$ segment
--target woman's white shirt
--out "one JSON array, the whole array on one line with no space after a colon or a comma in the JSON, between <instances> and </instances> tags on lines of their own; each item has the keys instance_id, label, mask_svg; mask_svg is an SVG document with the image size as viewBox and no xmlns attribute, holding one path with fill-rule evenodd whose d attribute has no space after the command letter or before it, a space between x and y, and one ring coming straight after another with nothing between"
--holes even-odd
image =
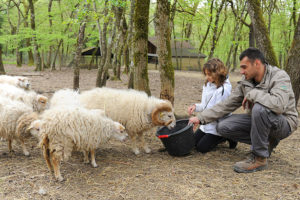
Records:
<instances>
[{"instance_id":1,"label":"woman's white shirt","mask_svg":"<svg viewBox=\"0 0 300 200\"><path fill-rule=\"evenodd\" d=\"M213 107L216 104L226 99L230 95L232 87L230 82L227 78L223 85L218 88L217 88L215 84L213 83L208 82L207 84L203 86L203 90L202 94L201 103L199 104L195 104L196 106L195 112L201 112L206 109ZM221 136L217 133L216 128L217 122L215 121L208 124L200 126L201 131L212 134Z\"/></svg>"}]
</instances>

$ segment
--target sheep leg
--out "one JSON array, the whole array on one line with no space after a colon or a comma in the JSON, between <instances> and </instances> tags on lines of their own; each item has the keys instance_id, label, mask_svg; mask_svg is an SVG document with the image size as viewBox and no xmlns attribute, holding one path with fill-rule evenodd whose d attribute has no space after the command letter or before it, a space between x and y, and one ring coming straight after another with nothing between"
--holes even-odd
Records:
<instances>
[{"instance_id":1,"label":"sheep leg","mask_svg":"<svg viewBox=\"0 0 300 200\"><path fill-rule=\"evenodd\" d=\"M136 139L137 135L135 134L129 134L130 136L132 148L132 150L135 154L136 155L140 154L140 151L138 147L137 148Z\"/></svg>"},{"instance_id":2,"label":"sheep leg","mask_svg":"<svg viewBox=\"0 0 300 200\"><path fill-rule=\"evenodd\" d=\"M151 149L149 148L145 142L144 135L143 137L143 132L139 132L141 133L138 133L138 138L140 143L142 147L146 153L151 153Z\"/></svg>"},{"instance_id":3,"label":"sheep leg","mask_svg":"<svg viewBox=\"0 0 300 200\"><path fill-rule=\"evenodd\" d=\"M8 139L8 148L10 153L12 153L13 152L12 147L12 140L10 139Z\"/></svg>"},{"instance_id":4,"label":"sheep leg","mask_svg":"<svg viewBox=\"0 0 300 200\"><path fill-rule=\"evenodd\" d=\"M24 155L27 156L31 155L30 154L27 149L24 143L24 141L21 137L20 141Z\"/></svg>"},{"instance_id":5,"label":"sheep leg","mask_svg":"<svg viewBox=\"0 0 300 200\"><path fill-rule=\"evenodd\" d=\"M95 156L95 150L93 149L94 150L90 150L91 159L91 163L94 168L98 167L97 163L96 165Z\"/></svg>"},{"instance_id":6,"label":"sheep leg","mask_svg":"<svg viewBox=\"0 0 300 200\"><path fill-rule=\"evenodd\" d=\"M89 159L89 151L83 151L84 157L84 163L87 164L90 162Z\"/></svg>"},{"instance_id":7,"label":"sheep leg","mask_svg":"<svg viewBox=\"0 0 300 200\"><path fill-rule=\"evenodd\" d=\"M55 151L54 153L50 153L50 156L52 161L54 172L54 173L56 180L59 180L57 181L62 182L64 180L62 176L61 177L60 168L60 158L56 153Z\"/></svg>"}]
</instances>

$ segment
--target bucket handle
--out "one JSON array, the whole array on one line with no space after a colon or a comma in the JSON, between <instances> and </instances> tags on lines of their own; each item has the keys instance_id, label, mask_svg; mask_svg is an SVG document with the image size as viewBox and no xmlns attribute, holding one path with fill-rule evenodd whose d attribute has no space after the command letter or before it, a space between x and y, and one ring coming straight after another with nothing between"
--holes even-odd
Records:
<instances>
[{"instance_id":1,"label":"bucket handle","mask_svg":"<svg viewBox=\"0 0 300 200\"><path fill-rule=\"evenodd\" d=\"M157 137L161 139L162 138L168 138L170 136L168 135L160 135Z\"/></svg>"}]
</instances>

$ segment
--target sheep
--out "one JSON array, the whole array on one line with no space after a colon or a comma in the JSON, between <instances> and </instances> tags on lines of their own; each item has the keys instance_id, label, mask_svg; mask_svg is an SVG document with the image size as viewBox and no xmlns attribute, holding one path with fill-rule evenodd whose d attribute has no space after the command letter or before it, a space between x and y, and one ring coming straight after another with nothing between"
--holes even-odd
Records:
<instances>
[{"instance_id":1,"label":"sheep","mask_svg":"<svg viewBox=\"0 0 300 200\"><path fill-rule=\"evenodd\" d=\"M25 104L30 106L32 107L34 111L41 112L47 108L48 106L48 99L46 96L40 95L33 91L29 91L27 92L23 90L12 85L6 84L0 84L0 96L9 98L13 100L16 100L24 102Z\"/></svg>"},{"instance_id":2,"label":"sheep","mask_svg":"<svg viewBox=\"0 0 300 200\"><path fill-rule=\"evenodd\" d=\"M22 88L26 90L29 90L31 86L30 80L26 77L20 76L12 76L4 75L0 75L0 83L5 83L16 86L17 87Z\"/></svg>"},{"instance_id":3,"label":"sheep","mask_svg":"<svg viewBox=\"0 0 300 200\"><path fill-rule=\"evenodd\" d=\"M32 135L40 135L41 139L40 145L43 150L43 154L48 167L51 172L53 167L55 178L59 181L63 181L60 171L60 161L67 161L71 154L73 149L84 152L84 162L89 163L88 153L90 153L92 167L97 167L95 159L95 149L99 147L99 145L107 141L112 136L119 140L124 141L128 134L122 132L126 129L121 124L110 119L102 115L102 111L98 109L89 110L82 107L74 106L57 106L48 110L47 110L41 115L39 120L32 122L30 127Z\"/></svg>"},{"instance_id":4,"label":"sheep","mask_svg":"<svg viewBox=\"0 0 300 200\"><path fill-rule=\"evenodd\" d=\"M126 131L131 139L133 152L137 155L141 152L137 146L136 140L138 139L142 147L146 153L150 153L151 149L146 144L142 133L156 126L166 126L170 129L176 125L176 120L174 114L174 110L171 103L169 101L156 98L152 96L148 98L147 93L130 89L128 90L108 88L104 87L105 88L95 88L91 90L82 92L79 98L83 107L90 109L103 109L106 115L115 121L119 122L126 127Z\"/></svg>"},{"instance_id":5,"label":"sheep","mask_svg":"<svg viewBox=\"0 0 300 200\"><path fill-rule=\"evenodd\" d=\"M8 141L9 152L12 152L12 141L15 140L21 144L23 152L26 157L30 155L26 148L25 143L24 145L24 140L30 136L29 132L26 129L30 127L31 122L37 119L37 113L34 113L31 107L21 102L12 100L4 97L0 97L0 136Z\"/></svg>"},{"instance_id":6,"label":"sheep","mask_svg":"<svg viewBox=\"0 0 300 200\"><path fill-rule=\"evenodd\" d=\"M78 92L71 89L63 89L56 91L52 96L50 100L50 108L52 108L58 106L65 105L69 105L80 106L79 95L79 93Z\"/></svg>"}]
</instances>

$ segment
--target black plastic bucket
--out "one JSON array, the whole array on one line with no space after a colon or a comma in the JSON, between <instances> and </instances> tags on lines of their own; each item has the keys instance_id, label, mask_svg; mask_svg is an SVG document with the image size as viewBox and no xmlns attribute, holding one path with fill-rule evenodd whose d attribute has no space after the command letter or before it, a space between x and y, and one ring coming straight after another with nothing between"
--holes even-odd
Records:
<instances>
[{"instance_id":1,"label":"black plastic bucket","mask_svg":"<svg viewBox=\"0 0 300 200\"><path fill-rule=\"evenodd\" d=\"M172 129L171 130L166 127L159 128L157 131L156 136L161 139L162 142L169 154L173 156L183 156L189 154L192 149L194 148L195 144L195 142L193 130L193 126L188 124L189 120L187 119L183 119L185 120L180 120L176 121L176 126Z\"/></svg>"}]
</instances>

